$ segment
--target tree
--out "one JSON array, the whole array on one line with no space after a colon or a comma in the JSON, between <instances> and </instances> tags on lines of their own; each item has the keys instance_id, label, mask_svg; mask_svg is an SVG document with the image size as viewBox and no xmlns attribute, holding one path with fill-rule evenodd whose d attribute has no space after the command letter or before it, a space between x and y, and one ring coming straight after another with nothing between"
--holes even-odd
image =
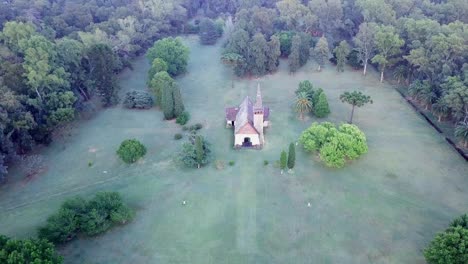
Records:
<instances>
[{"instance_id":1,"label":"tree","mask_svg":"<svg viewBox=\"0 0 468 264\"><path fill-rule=\"evenodd\" d=\"M89 66L89 77L92 81L97 90L102 98L104 106L109 106L115 104L118 100L118 87L115 76L114 72L117 66L118 60L115 55L111 48L107 45L103 44L96 44L91 46L88 50L87 55Z\"/></svg>"},{"instance_id":2,"label":"tree","mask_svg":"<svg viewBox=\"0 0 468 264\"><path fill-rule=\"evenodd\" d=\"M0 246L1 250L0 259L0 263L42 263L59 264L63 262L63 258L57 254L55 250L54 245L46 240L41 240L31 239L21 240L11 239L5 236L0 235Z\"/></svg>"},{"instance_id":3,"label":"tree","mask_svg":"<svg viewBox=\"0 0 468 264\"><path fill-rule=\"evenodd\" d=\"M178 160L183 164L188 167L195 167L200 168L198 167L204 166L208 164L211 158L211 154L210 145L204 138L195 134L191 134L189 137L187 142L182 145L182 149L178 156ZM202 148L200 148L200 141L202 144Z\"/></svg>"},{"instance_id":4,"label":"tree","mask_svg":"<svg viewBox=\"0 0 468 264\"><path fill-rule=\"evenodd\" d=\"M337 129L334 124L327 122L322 123L314 123L301 134L299 141L307 152L314 152L318 151L321 160L324 161L327 166L340 168L344 166L347 160L352 160L357 158L368 151L368 149L365 135L357 126L349 124L343 124Z\"/></svg>"},{"instance_id":5,"label":"tree","mask_svg":"<svg viewBox=\"0 0 468 264\"><path fill-rule=\"evenodd\" d=\"M457 124L455 128L455 135L462 143L465 148L468 148L468 122L466 121L462 121Z\"/></svg>"},{"instance_id":6,"label":"tree","mask_svg":"<svg viewBox=\"0 0 468 264\"><path fill-rule=\"evenodd\" d=\"M187 67L189 56L189 50L182 42L181 38L175 38L169 37L156 41L154 45L147 51L147 57L151 62L155 60L153 59L159 58L163 60L167 63L168 69L168 73L174 76L178 75L185 72Z\"/></svg>"},{"instance_id":7,"label":"tree","mask_svg":"<svg viewBox=\"0 0 468 264\"><path fill-rule=\"evenodd\" d=\"M218 29L215 23L211 19L207 18L204 18L200 21L199 26L199 36L201 44L206 45L211 45L215 44L217 40L220 36Z\"/></svg>"},{"instance_id":8,"label":"tree","mask_svg":"<svg viewBox=\"0 0 468 264\"><path fill-rule=\"evenodd\" d=\"M363 75L366 75L368 62L370 58L372 58L375 51L375 32L378 24L363 22L359 27L359 31L353 40L357 47L360 57L364 64Z\"/></svg>"},{"instance_id":9,"label":"tree","mask_svg":"<svg viewBox=\"0 0 468 264\"><path fill-rule=\"evenodd\" d=\"M432 105L432 110L437 114L438 118L438 122L441 122L443 117L445 117L449 115L451 110L448 104L443 99L439 99L437 102Z\"/></svg>"},{"instance_id":10,"label":"tree","mask_svg":"<svg viewBox=\"0 0 468 264\"><path fill-rule=\"evenodd\" d=\"M307 80L300 82L298 88L295 92L296 96L297 96L301 93L305 93L311 104L313 103L313 99L314 97L315 91L311 82Z\"/></svg>"},{"instance_id":11,"label":"tree","mask_svg":"<svg viewBox=\"0 0 468 264\"><path fill-rule=\"evenodd\" d=\"M271 36L270 40L268 43L268 51L266 52L267 60L267 71L271 73L272 72L276 71L279 64L279 58L281 55L281 48L280 41L278 36Z\"/></svg>"},{"instance_id":12,"label":"tree","mask_svg":"<svg viewBox=\"0 0 468 264\"><path fill-rule=\"evenodd\" d=\"M3 31L0 34L0 40L2 40L8 48L15 52L20 53L26 52L20 46L21 42L26 41L36 34L36 30L33 24L14 21L7 21L3 27Z\"/></svg>"},{"instance_id":13,"label":"tree","mask_svg":"<svg viewBox=\"0 0 468 264\"><path fill-rule=\"evenodd\" d=\"M281 173L282 175L285 168L286 170L287 164L288 159L286 151L283 150L281 153L280 158L280 163Z\"/></svg>"},{"instance_id":14,"label":"tree","mask_svg":"<svg viewBox=\"0 0 468 264\"><path fill-rule=\"evenodd\" d=\"M8 168L5 164L4 157L5 159L5 156L1 154L0 155L0 183L3 182L4 179L8 172Z\"/></svg>"},{"instance_id":15,"label":"tree","mask_svg":"<svg viewBox=\"0 0 468 264\"><path fill-rule=\"evenodd\" d=\"M461 226L457 226L455 227L450 227L444 232L437 234L435 238L431 241L429 245L424 251L424 255L428 263L441 264L450 264L467 263L468 259L468 249L466 246L468 243L468 229Z\"/></svg>"},{"instance_id":16,"label":"tree","mask_svg":"<svg viewBox=\"0 0 468 264\"><path fill-rule=\"evenodd\" d=\"M400 84L401 80L405 80L407 75L408 69L405 65L400 65L396 67L395 68L393 72L393 76L396 80L397 78L397 83Z\"/></svg>"},{"instance_id":17,"label":"tree","mask_svg":"<svg viewBox=\"0 0 468 264\"><path fill-rule=\"evenodd\" d=\"M328 61L329 54L329 50L328 43L325 37L321 37L318 41L312 53L313 53L316 61L317 61L318 65L318 70L319 72L324 65L325 65L326 61Z\"/></svg>"},{"instance_id":18,"label":"tree","mask_svg":"<svg viewBox=\"0 0 468 264\"><path fill-rule=\"evenodd\" d=\"M326 117L330 112L329 105L327 99L327 98L324 92L320 92L321 93L314 95L319 97L318 98L317 102L314 106L314 115L320 118Z\"/></svg>"},{"instance_id":19,"label":"tree","mask_svg":"<svg viewBox=\"0 0 468 264\"><path fill-rule=\"evenodd\" d=\"M381 74L380 81L383 82L385 69L388 65L392 63L391 58L399 53L400 53L400 47L404 44L404 40L401 39L397 33L395 33L395 28L392 26L378 26L375 35L375 40L376 48L379 53L372 58L372 62L379 64Z\"/></svg>"},{"instance_id":20,"label":"tree","mask_svg":"<svg viewBox=\"0 0 468 264\"><path fill-rule=\"evenodd\" d=\"M266 73L267 71L267 65L268 59L267 55L268 51L268 44L264 36L260 33L256 33L253 37L250 46L252 61L253 62L252 69L253 73L257 75L262 75Z\"/></svg>"},{"instance_id":21,"label":"tree","mask_svg":"<svg viewBox=\"0 0 468 264\"><path fill-rule=\"evenodd\" d=\"M287 166L291 171L295 166L295 158L296 156L295 145L294 143L290 143L289 148L289 152L287 164Z\"/></svg>"},{"instance_id":22,"label":"tree","mask_svg":"<svg viewBox=\"0 0 468 264\"><path fill-rule=\"evenodd\" d=\"M305 16L310 12L305 6L301 4L301 1L295 0L283 0L276 3L276 6L280 13L280 19L285 22L289 30L297 30L303 21Z\"/></svg>"},{"instance_id":23,"label":"tree","mask_svg":"<svg viewBox=\"0 0 468 264\"><path fill-rule=\"evenodd\" d=\"M168 66L166 62L160 58L157 58L153 60L152 65L148 73L148 77L149 77L148 81L148 85L150 85L151 82L155 75L160 72L167 72L168 68Z\"/></svg>"},{"instance_id":24,"label":"tree","mask_svg":"<svg viewBox=\"0 0 468 264\"><path fill-rule=\"evenodd\" d=\"M395 12L390 4L389 4L384 0L356 0L356 4L361 10L365 22L373 22L386 25L391 24L395 22Z\"/></svg>"},{"instance_id":25,"label":"tree","mask_svg":"<svg viewBox=\"0 0 468 264\"><path fill-rule=\"evenodd\" d=\"M173 86L175 82L173 78L166 72L165 71L161 71L161 72L156 73L149 83L149 86L154 95L155 95L156 99L158 105L162 106L162 99L163 91Z\"/></svg>"},{"instance_id":26,"label":"tree","mask_svg":"<svg viewBox=\"0 0 468 264\"><path fill-rule=\"evenodd\" d=\"M147 151L145 146L137 140L135 139L127 139L122 142L118 150L117 151L118 156L126 163L133 163L145 155Z\"/></svg>"},{"instance_id":27,"label":"tree","mask_svg":"<svg viewBox=\"0 0 468 264\"><path fill-rule=\"evenodd\" d=\"M148 109L152 107L153 105L153 99L149 93L145 91L132 90L134 91L127 92L124 100L123 104L126 108L133 109L131 108L142 109Z\"/></svg>"},{"instance_id":28,"label":"tree","mask_svg":"<svg viewBox=\"0 0 468 264\"><path fill-rule=\"evenodd\" d=\"M302 120L304 120L304 114L310 113L311 112L313 107L312 104L312 103L307 93L305 92L299 92L298 94L297 92L297 97L296 101L295 106L296 111L299 113L301 121Z\"/></svg>"},{"instance_id":29,"label":"tree","mask_svg":"<svg viewBox=\"0 0 468 264\"><path fill-rule=\"evenodd\" d=\"M161 93L161 106L164 116L165 120L170 120L176 117L174 111L174 90L177 85L173 82L168 85L164 87Z\"/></svg>"},{"instance_id":30,"label":"tree","mask_svg":"<svg viewBox=\"0 0 468 264\"><path fill-rule=\"evenodd\" d=\"M355 91L351 92L346 92L340 95L340 99L343 103L347 103L351 105L352 105L352 109L349 123L352 124L354 112L355 107L361 107L365 105L366 104L370 103L372 104L373 102L370 96L366 95L359 91Z\"/></svg>"},{"instance_id":31,"label":"tree","mask_svg":"<svg viewBox=\"0 0 468 264\"><path fill-rule=\"evenodd\" d=\"M179 86L175 83L174 85L173 92L173 98L174 104L173 102L174 108L174 116L177 117L178 117L184 112L185 108L183 102L182 97Z\"/></svg>"},{"instance_id":32,"label":"tree","mask_svg":"<svg viewBox=\"0 0 468 264\"><path fill-rule=\"evenodd\" d=\"M339 0L310 0L309 3L309 7L312 12L317 15L318 19L319 27L323 32L328 33L332 33L332 30L336 30L342 26L343 11L342 2Z\"/></svg>"},{"instance_id":33,"label":"tree","mask_svg":"<svg viewBox=\"0 0 468 264\"><path fill-rule=\"evenodd\" d=\"M339 72L343 72L344 71L344 67L348 56L350 52L350 50L349 46L345 40L344 40L340 42L340 43L334 50L335 55L337 59L337 69Z\"/></svg>"},{"instance_id":34,"label":"tree","mask_svg":"<svg viewBox=\"0 0 468 264\"><path fill-rule=\"evenodd\" d=\"M291 51L291 52L288 58L290 72L296 72L300 67L301 66L300 61L300 54L301 38L297 35L295 35L292 40Z\"/></svg>"}]
</instances>

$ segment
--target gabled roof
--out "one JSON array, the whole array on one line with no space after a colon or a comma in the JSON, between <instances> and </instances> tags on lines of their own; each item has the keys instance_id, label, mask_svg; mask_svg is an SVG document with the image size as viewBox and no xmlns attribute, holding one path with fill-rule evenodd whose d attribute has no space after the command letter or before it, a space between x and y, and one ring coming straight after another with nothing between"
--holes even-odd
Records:
<instances>
[{"instance_id":1,"label":"gabled roof","mask_svg":"<svg viewBox=\"0 0 468 264\"><path fill-rule=\"evenodd\" d=\"M258 132L251 123L246 123L236 131L236 134L253 134L257 135L259 134Z\"/></svg>"},{"instance_id":2,"label":"gabled roof","mask_svg":"<svg viewBox=\"0 0 468 264\"><path fill-rule=\"evenodd\" d=\"M235 133L238 133L239 129L243 127L246 124L253 121L253 106L252 102L248 96L247 95L239 107L238 114L237 112L235 123L236 121L235 129Z\"/></svg>"}]
</instances>

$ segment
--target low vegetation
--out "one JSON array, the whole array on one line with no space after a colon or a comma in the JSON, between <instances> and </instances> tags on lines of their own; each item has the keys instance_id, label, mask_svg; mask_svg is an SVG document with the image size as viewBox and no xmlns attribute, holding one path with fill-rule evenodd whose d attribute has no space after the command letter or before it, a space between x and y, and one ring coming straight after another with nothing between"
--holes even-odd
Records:
<instances>
[{"instance_id":1,"label":"low vegetation","mask_svg":"<svg viewBox=\"0 0 468 264\"><path fill-rule=\"evenodd\" d=\"M343 124L337 128L334 124L327 122L321 123L314 123L302 133L299 140L307 152L318 152L320 158L327 166L332 167L340 168L345 165L347 160L351 160L356 159L363 154L367 152L368 148L365 135L357 126L349 124Z\"/></svg>"},{"instance_id":2,"label":"low vegetation","mask_svg":"<svg viewBox=\"0 0 468 264\"><path fill-rule=\"evenodd\" d=\"M176 123L182 125L188 124L187 123L190 119L190 114L186 111L182 112L176 119Z\"/></svg>"},{"instance_id":3,"label":"low vegetation","mask_svg":"<svg viewBox=\"0 0 468 264\"><path fill-rule=\"evenodd\" d=\"M135 139L127 139L122 142L118 150L117 149L117 154L124 162L129 164L135 162L146 154L147 151L145 146L137 140Z\"/></svg>"},{"instance_id":4,"label":"low vegetation","mask_svg":"<svg viewBox=\"0 0 468 264\"><path fill-rule=\"evenodd\" d=\"M183 143L181 151L178 156L178 160L183 164L188 167L196 168L200 168L206 165L210 162L211 158L211 154L210 145L203 137L195 133L191 133L189 137L187 142Z\"/></svg>"},{"instance_id":5,"label":"low vegetation","mask_svg":"<svg viewBox=\"0 0 468 264\"><path fill-rule=\"evenodd\" d=\"M59 244L67 242L75 238L80 234L87 236L93 236L102 233L106 231L114 226L124 224L131 220L133 216L133 212L123 201L119 193L113 192L102 192L96 194L95 197L88 201L82 198L78 197L66 200L62 205L57 213L48 218L45 225L39 228L38 234L40 238L45 239L54 243Z\"/></svg>"},{"instance_id":6,"label":"low vegetation","mask_svg":"<svg viewBox=\"0 0 468 264\"><path fill-rule=\"evenodd\" d=\"M10 264L20 264L24 263L39 264L59 264L63 262L63 258L59 255L57 253L53 244L43 239L12 239L2 235L0 235L0 263Z\"/></svg>"},{"instance_id":7,"label":"low vegetation","mask_svg":"<svg viewBox=\"0 0 468 264\"><path fill-rule=\"evenodd\" d=\"M126 108L133 109L133 108L140 109L148 109L152 107L153 105L153 99L151 95L147 92L143 91L129 91L131 92L127 92L124 100L123 104Z\"/></svg>"}]
</instances>

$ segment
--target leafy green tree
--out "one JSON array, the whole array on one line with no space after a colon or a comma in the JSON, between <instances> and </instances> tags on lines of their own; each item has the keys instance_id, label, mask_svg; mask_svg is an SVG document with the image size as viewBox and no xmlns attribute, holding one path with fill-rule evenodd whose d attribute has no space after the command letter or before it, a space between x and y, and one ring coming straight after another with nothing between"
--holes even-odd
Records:
<instances>
[{"instance_id":1,"label":"leafy green tree","mask_svg":"<svg viewBox=\"0 0 468 264\"><path fill-rule=\"evenodd\" d=\"M279 58L281 55L281 47L279 37L275 36L271 36L270 40L268 43L268 49L266 53L267 59L267 65L266 67L268 72L272 72L276 71L279 64Z\"/></svg>"},{"instance_id":2,"label":"leafy green tree","mask_svg":"<svg viewBox=\"0 0 468 264\"><path fill-rule=\"evenodd\" d=\"M318 64L318 69L316 70L320 71L321 69L325 64L329 57L329 50L328 43L325 37L321 37L316 44L314 50L310 53L314 54L314 57Z\"/></svg>"},{"instance_id":3,"label":"leafy green tree","mask_svg":"<svg viewBox=\"0 0 468 264\"><path fill-rule=\"evenodd\" d=\"M318 151L321 159L327 166L340 168L344 166L347 160L352 160L357 158L368 151L368 149L365 135L355 125L347 124L343 124L337 129L334 124L327 122L319 124L314 122L311 127L305 130L301 135L299 141L304 147L305 151L312 152Z\"/></svg>"},{"instance_id":4,"label":"leafy green tree","mask_svg":"<svg viewBox=\"0 0 468 264\"><path fill-rule=\"evenodd\" d=\"M36 30L33 24L14 21L7 21L3 27L3 31L0 34L0 40L10 49L15 52L20 53L24 53L25 51L21 46L20 48L21 43L26 41L36 34Z\"/></svg>"},{"instance_id":5,"label":"leafy green tree","mask_svg":"<svg viewBox=\"0 0 468 264\"><path fill-rule=\"evenodd\" d=\"M217 40L220 36L218 29L215 23L211 19L207 18L203 18L200 23L199 26L199 36L201 44L206 45L211 45L215 44Z\"/></svg>"},{"instance_id":6,"label":"leafy green tree","mask_svg":"<svg viewBox=\"0 0 468 264\"><path fill-rule=\"evenodd\" d=\"M300 56L301 38L297 35L295 35L292 40L291 51L291 52L288 58L290 72L296 72L300 67L301 66L300 61Z\"/></svg>"},{"instance_id":7,"label":"leafy green tree","mask_svg":"<svg viewBox=\"0 0 468 264\"><path fill-rule=\"evenodd\" d=\"M288 29L293 30L298 30L305 16L311 11L307 7L302 4L300 0L283 0L276 3L276 6L280 13L280 19L285 22Z\"/></svg>"},{"instance_id":8,"label":"leafy green tree","mask_svg":"<svg viewBox=\"0 0 468 264\"><path fill-rule=\"evenodd\" d=\"M163 60L167 63L168 69L168 73L174 76L178 75L185 72L187 67L189 56L189 50L182 42L181 38L175 38L169 37L156 41L153 47L150 48L147 53L147 57L151 62L155 60L153 59L159 58Z\"/></svg>"},{"instance_id":9,"label":"leafy green tree","mask_svg":"<svg viewBox=\"0 0 468 264\"><path fill-rule=\"evenodd\" d=\"M167 72L168 68L168 66L166 62L160 58L157 58L153 60L151 67L148 73L149 78L148 81L148 85L152 84L151 83L151 82L157 73L162 72Z\"/></svg>"},{"instance_id":10,"label":"leafy green tree","mask_svg":"<svg viewBox=\"0 0 468 264\"><path fill-rule=\"evenodd\" d=\"M205 152L204 154L203 140L201 136L196 136L195 139L195 149L197 164L198 168L200 168L202 161L203 163L204 156Z\"/></svg>"},{"instance_id":11,"label":"leafy green tree","mask_svg":"<svg viewBox=\"0 0 468 264\"><path fill-rule=\"evenodd\" d=\"M126 163L133 163L145 155L147 151L145 146L137 140L135 139L127 139L122 142L118 150L117 151L118 156Z\"/></svg>"},{"instance_id":12,"label":"leafy green tree","mask_svg":"<svg viewBox=\"0 0 468 264\"><path fill-rule=\"evenodd\" d=\"M310 10L318 17L318 21L319 27L322 32L328 33L332 33L332 31L342 27L343 21L342 22L343 16L343 8L341 0L311 0L308 5Z\"/></svg>"},{"instance_id":13,"label":"leafy green tree","mask_svg":"<svg viewBox=\"0 0 468 264\"><path fill-rule=\"evenodd\" d=\"M347 103L351 105L352 109L349 123L352 124L354 112L355 107L361 107L365 105L366 104L370 103L372 104L373 102L370 96L366 95L359 91L354 91L352 92L346 92L340 95L340 99L343 103Z\"/></svg>"},{"instance_id":14,"label":"leafy green tree","mask_svg":"<svg viewBox=\"0 0 468 264\"><path fill-rule=\"evenodd\" d=\"M449 106L445 100L441 99L440 98L437 102L432 105L432 109L434 112L438 117L438 122L441 122L443 117L445 117L449 115L451 110Z\"/></svg>"},{"instance_id":15,"label":"leafy green tree","mask_svg":"<svg viewBox=\"0 0 468 264\"><path fill-rule=\"evenodd\" d=\"M117 84L116 79L114 72L116 68L118 63L118 59L115 55L111 48L107 45L103 44L96 44L91 46L88 50L87 54L89 66L90 70L89 77L93 82L96 89L99 93L105 106L109 106L117 103L118 99L118 92L119 88Z\"/></svg>"},{"instance_id":16,"label":"leafy green tree","mask_svg":"<svg viewBox=\"0 0 468 264\"><path fill-rule=\"evenodd\" d=\"M383 0L356 0L356 4L361 10L365 22L373 22L386 25L394 23L396 15L395 12L390 4Z\"/></svg>"},{"instance_id":17,"label":"leafy green tree","mask_svg":"<svg viewBox=\"0 0 468 264\"><path fill-rule=\"evenodd\" d=\"M326 117L330 112L328 101L326 96L324 92L320 92L322 93L317 94L318 98L317 102L314 106L314 115L320 118Z\"/></svg>"},{"instance_id":18,"label":"leafy green tree","mask_svg":"<svg viewBox=\"0 0 468 264\"><path fill-rule=\"evenodd\" d=\"M161 106L164 116L165 120L170 120L176 117L174 111L174 90L177 86L174 81L173 83L164 87L161 93Z\"/></svg>"},{"instance_id":19,"label":"leafy green tree","mask_svg":"<svg viewBox=\"0 0 468 264\"><path fill-rule=\"evenodd\" d=\"M211 154L210 145L203 137L193 134L189 137L188 141L182 145L182 149L178 156L179 161L183 164L188 167L194 167L199 168L199 167L207 165L211 159ZM197 145L197 140L199 143L201 140L203 147L202 152ZM201 152L202 153L201 160L200 157Z\"/></svg>"},{"instance_id":20,"label":"leafy green tree","mask_svg":"<svg viewBox=\"0 0 468 264\"><path fill-rule=\"evenodd\" d=\"M368 61L372 58L375 51L375 32L378 24L365 22L359 25L359 31L353 39L353 41L356 45L360 57L363 62L363 75L366 75L367 71Z\"/></svg>"},{"instance_id":21,"label":"leafy green tree","mask_svg":"<svg viewBox=\"0 0 468 264\"><path fill-rule=\"evenodd\" d=\"M0 235L0 248L2 249L0 255L0 263L10 263L14 264L18 263L39 263L58 264L63 263L63 257L59 256L55 250L54 245L46 240L42 240L30 239L21 240L11 239L5 236Z\"/></svg>"},{"instance_id":22,"label":"leafy green tree","mask_svg":"<svg viewBox=\"0 0 468 264\"><path fill-rule=\"evenodd\" d=\"M449 264L468 263L468 249L466 246L468 243L468 229L461 226L457 226L455 227L450 227L444 232L437 234L435 238L431 241L429 245L424 251L424 255L428 263L433 264Z\"/></svg>"},{"instance_id":23,"label":"leafy green tree","mask_svg":"<svg viewBox=\"0 0 468 264\"><path fill-rule=\"evenodd\" d=\"M174 109L174 116L177 117L178 117L184 112L185 108L183 102L182 97L179 86L176 84L175 83L173 90Z\"/></svg>"},{"instance_id":24,"label":"leafy green tree","mask_svg":"<svg viewBox=\"0 0 468 264\"><path fill-rule=\"evenodd\" d=\"M464 214L454 219L450 225L452 227L460 226L466 229L468 229L468 214Z\"/></svg>"},{"instance_id":25,"label":"leafy green tree","mask_svg":"<svg viewBox=\"0 0 468 264\"><path fill-rule=\"evenodd\" d=\"M337 69L339 72L343 72L344 71L344 67L347 60L347 58L350 52L350 50L349 46L345 40L342 40L339 45L334 49L334 53L337 59Z\"/></svg>"},{"instance_id":26,"label":"leafy green tree","mask_svg":"<svg viewBox=\"0 0 468 264\"><path fill-rule=\"evenodd\" d=\"M396 67L395 68L393 72L393 76L396 80L397 78L397 82L399 85L401 81L406 79L407 74L408 70L408 68L404 65L400 65Z\"/></svg>"},{"instance_id":27,"label":"leafy green tree","mask_svg":"<svg viewBox=\"0 0 468 264\"><path fill-rule=\"evenodd\" d=\"M285 168L286 170L287 164L288 159L286 151L283 150L281 153L280 158L280 165L281 173L282 175Z\"/></svg>"},{"instance_id":28,"label":"leafy green tree","mask_svg":"<svg viewBox=\"0 0 468 264\"><path fill-rule=\"evenodd\" d=\"M455 128L455 135L462 143L465 148L468 148L468 123L467 121L463 121L458 123Z\"/></svg>"},{"instance_id":29,"label":"leafy green tree","mask_svg":"<svg viewBox=\"0 0 468 264\"><path fill-rule=\"evenodd\" d=\"M256 33L253 37L251 42L250 44L251 56L253 61L252 70L254 74L258 75L262 75L266 73L267 71L267 65L268 59L267 55L268 51L268 44L264 37L262 33Z\"/></svg>"},{"instance_id":30,"label":"leafy green tree","mask_svg":"<svg viewBox=\"0 0 468 264\"><path fill-rule=\"evenodd\" d=\"M294 143L290 143L289 148L289 152L288 157L287 166L291 171L295 166L295 162L296 156L295 145Z\"/></svg>"},{"instance_id":31,"label":"leafy green tree","mask_svg":"<svg viewBox=\"0 0 468 264\"><path fill-rule=\"evenodd\" d=\"M296 112L298 112L301 120L304 120L304 114L310 113L311 112L313 108L312 103L307 93L305 92L300 92L296 94L297 97L295 105Z\"/></svg>"},{"instance_id":32,"label":"leafy green tree","mask_svg":"<svg viewBox=\"0 0 468 264\"><path fill-rule=\"evenodd\" d=\"M287 57L291 54L292 39L295 35L295 32L291 31L281 31L283 32L276 33L276 35L279 39L280 43L281 56Z\"/></svg>"},{"instance_id":33,"label":"leafy green tree","mask_svg":"<svg viewBox=\"0 0 468 264\"><path fill-rule=\"evenodd\" d=\"M372 58L372 62L379 64L381 74L380 81L383 82L384 78L384 73L385 69L388 65L392 64L392 57L400 53L400 47L403 46L404 42L395 31L395 28L392 26L380 26L376 28L375 38L375 42L378 53Z\"/></svg>"},{"instance_id":34,"label":"leafy green tree","mask_svg":"<svg viewBox=\"0 0 468 264\"><path fill-rule=\"evenodd\" d=\"M445 90L445 95L443 95L443 99L450 107L452 111L452 115L457 121L464 120L468 119L468 85L461 81L460 77L452 76L454 77L447 77L446 81L440 86ZM465 82L467 82L468 78L465 76Z\"/></svg>"},{"instance_id":35,"label":"leafy green tree","mask_svg":"<svg viewBox=\"0 0 468 264\"><path fill-rule=\"evenodd\" d=\"M156 73L152 79L151 80L149 86L154 95L155 95L157 104L161 106L162 104L163 91L173 86L175 82L173 78L166 72L165 71L161 71L161 72Z\"/></svg>"}]
</instances>

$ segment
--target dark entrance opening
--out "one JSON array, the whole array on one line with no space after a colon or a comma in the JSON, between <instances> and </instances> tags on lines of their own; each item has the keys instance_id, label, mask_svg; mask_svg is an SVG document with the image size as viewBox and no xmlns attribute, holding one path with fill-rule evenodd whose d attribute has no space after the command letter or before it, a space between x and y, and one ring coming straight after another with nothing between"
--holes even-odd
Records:
<instances>
[{"instance_id":1,"label":"dark entrance opening","mask_svg":"<svg viewBox=\"0 0 468 264\"><path fill-rule=\"evenodd\" d=\"M231 125L234 126L234 121L231 121Z\"/></svg>"},{"instance_id":2,"label":"dark entrance opening","mask_svg":"<svg viewBox=\"0 0 468 264\"><path fill-rule=\"evenodd\" d=\"M243 145L243 147L251 147L252 145L251 139L249 137L245 137L247 138L244 138Z\"/></svg>"}]
</instances>

